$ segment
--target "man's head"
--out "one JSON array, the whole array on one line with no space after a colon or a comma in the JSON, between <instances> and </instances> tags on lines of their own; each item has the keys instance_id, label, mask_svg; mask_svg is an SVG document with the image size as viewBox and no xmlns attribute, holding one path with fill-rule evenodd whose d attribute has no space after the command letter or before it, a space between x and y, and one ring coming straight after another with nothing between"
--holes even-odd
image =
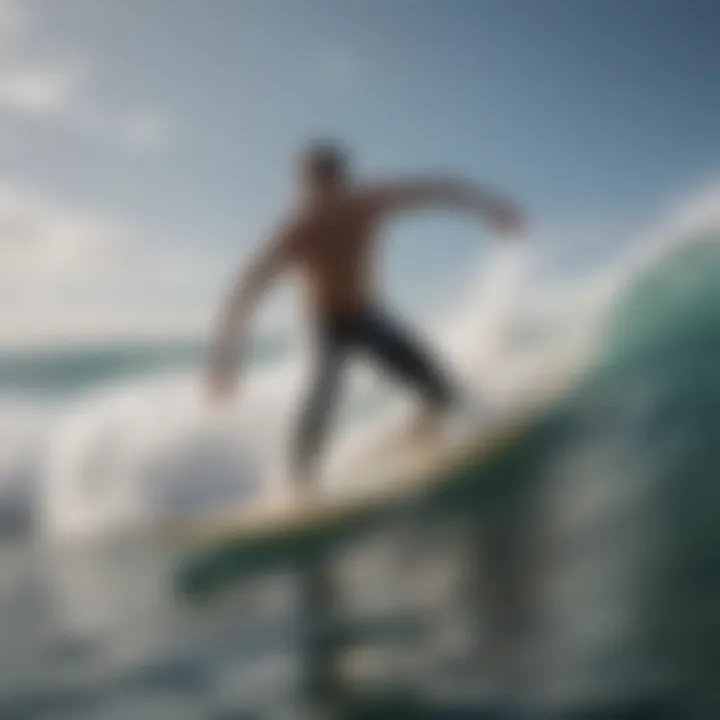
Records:
<instances>
[{"instance_id":1,"label":"man's head","mask_svg":"<svg viewBox=\"0 0 720 720\"><path fill-rule=\"evenodd\" d=\"M304 191L313 196L321 196L331 194L344 187L349 179L349 162L345 151L338 145L331 142L323 141L310 144L304 151L300 159L300 180Z\"/></svg>"}]
</instances>

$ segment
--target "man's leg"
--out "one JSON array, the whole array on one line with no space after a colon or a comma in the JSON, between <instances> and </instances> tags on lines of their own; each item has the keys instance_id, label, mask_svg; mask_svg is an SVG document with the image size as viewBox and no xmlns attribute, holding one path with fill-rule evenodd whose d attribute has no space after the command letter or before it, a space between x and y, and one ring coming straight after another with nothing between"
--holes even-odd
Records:
<instances>
[{"instance_id":1,"label":"man's leg","mask_svg":"<svg viewBox=\"0 0 720 720\"><path fill-rule=\"evenodd\" d=\"M299 677L302 709L300 717L315 720L337 717L340 687L336 651L324 630L328 616L334 608L335 596L330 570L320 558L308 558L298 575L302 634L301 638L303 662L302 671ZM318 351L320 356L316 362L308 393L300 413L291 458L294 489L299 501L310 500L317 489L316 471L318 458L326 436L338 388L344 357L343 348L330 329L324 328Z\"/></svg>"},{"instance_id":2,"label":"man's leg","mask_svg":"<svg viewBox=\"0 0 720 720\"><path fill-rule=\"evenodd\" d=\"M440 367L439 362L435 360L419 341L413 338L402 328L381 315L372 315L366 319L362 326L360 341L393 375L412 387L422 396L433 419L447 411L455 404L456 394L452 384Z\"/></svg>"},{"instance_id":3,"label":"man's leg","mask_svg":"<svg viewBox=\"0 0 720 720\"><path fill-rule=\"evenodd\" d=\"M291 454L291 469L292 479L300 493L311 493L316 488L312 487L316 462L326 436L330 415L338 388L342 359L342 353L339 347L330 345L323 348L321 358L316 364L310 390L300 414Z\"/></svg>"}]
</instances>

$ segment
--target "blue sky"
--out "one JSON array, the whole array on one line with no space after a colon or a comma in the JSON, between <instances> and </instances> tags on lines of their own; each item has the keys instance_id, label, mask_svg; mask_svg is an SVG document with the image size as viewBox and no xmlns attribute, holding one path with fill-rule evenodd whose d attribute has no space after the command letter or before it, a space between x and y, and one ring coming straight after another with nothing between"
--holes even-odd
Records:
<instances>
[{"instance_id":1,"label":"blue sky","mask_svg":"<svg viewBox=\"0 0 720 720\"><path fill-rule=\"evenodd\" d=\"M708 0L115 0L0 0L0 263L1 337L173 331L201 327L234 265L289 197L293 151L310 136L337 136L352 149L360 174L403 173L440 168L466 174L504 189L526 205L538 238L559 261L571 268L607 252L679 195L713 181L720 169L720 5ZM408 219L391 228L387 275L394 300L408 306L437 302L467 276L467 268L488 238L464 219L443 216Z\"/></svg>"}]
</instances>

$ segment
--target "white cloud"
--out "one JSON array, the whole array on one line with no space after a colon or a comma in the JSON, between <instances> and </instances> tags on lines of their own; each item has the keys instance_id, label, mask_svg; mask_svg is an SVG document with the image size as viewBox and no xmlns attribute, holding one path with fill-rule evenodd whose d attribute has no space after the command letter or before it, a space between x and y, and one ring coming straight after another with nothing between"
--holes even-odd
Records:
<instances>
[{"instance_id":1,"label":"white cloud","mask_svg":"<svg viewBox=\"0 0 720 720\"><path fill-rule=\"evenodd\" d=\"M217 284L226 280L227 270L222 259L201 247L186 248L151 237L145 232L118 219L67 207L31 189L0 181L0 344L44 343L76 338L97 339L125 335L185 334L202 332L208 324L210 308L216 302Z\"/></svg>"},{"instance_id":2,"label":"white cloud","mask_svg":"<svg viewBox=\"0 0 720 720\"><path fill-rule=\"evenodd\" d=\"M7 41L18 35L27 25L29 17L27 1L17 0L0 0L0 39Z\"/></svg>"},{"instance_id":3,"label":"white cloud","mask_svg":"<svg viewBox=\"0 0 720 720\"><path fill-rule=\"evenodd\" d=\"M167 113L157 107L115 108L102 106L94 91L91 64L77 57L70 58L52 58L19 61L0 57L0 110L48 122L59 123L81 135L110 142L121 149L142 153L147 153L165 148L176 136L176 125Z\"/></svg>"},{"instance_id":4,"label":"white cloud","mask_svg":"<svg viewBox=\"0 0 720 720\"><path fill-rule=\"evenodd\" d=\"M27 189L5 183L0 185L0 289L6 292L14 290L31 290L38 283L59 282L75 279L80 275L110 263L120 245L120 232L109 223L87 214L74 213Z\"/></svg>"},{"instance_id":5,"label":"white cloud","mask_svg":"<svg viewBox=\"0 0 720 720\"><path fill-rule=\"evenodd\" d=\"M167 114L158 108L147 107L129 110L121 109L102 109L92 97L91 84L91 73L88 65L76 58L40 63L0 67L0 108L18 114L63 123L74 131L86 136L109 140L120 148L142 153L152 152L166 147L175 136L175 125Z\"/></svg>"},{"instance_id":6,"label":"white cloud","mask_svg":"<svg viewBox=\"0 0 720 720\"><path fill-rule=\"evenodd\" d=\"M137 340L145 339L194 338L203 337L211 325L212 315L205 306L181 312L171 307L149 303L143 308L111 302L93 302L81 306L45 309L35 306L28 309L21 315L0 313L0 345L13 348L73 344L94 344L128 339Z\"/></svg>"},{"instance_id":7,"label":"white cloud","mask_svg":"<svg viewBox=\"0 0 720 720\"><path fill-rule=\"evenodd\" d=\"M173 126L168 116L157 109L147 108L128 113L121 117L117 125L120 134L129 148L138 151L148 151L158 149L166 145L174 137Z\"/></svg>"},{"instance_id":8,"label":"white cloud","mask_svg":"<svg viewBox=\"0 0 720 720\"><path fill-rule=\"evenodd\" d=\"M202 336L209 330L216 307L234 271L238 258L221 248L189 242L173 233L153 232L118 218L67 206L37 190L0 179L0 347L71 342L97 342L124 337ZM258 320L264 328L284 325L293 287L286 287L287 293L274 296L273 302L263 307Z\"/></svg>"},{"instance_id":9,"label":"white cloud","mask_svg":"<svg viewBox=\"0 0 720 720\"><path fill-rule=\"evenodd\" d=\"M86 65L78 58L58 55L48 51L48 39L38 37L35 19L31 13L29 0L0 0L0 108L18 113L42 116L56 115L69 109L83 90L88 78ZM42 52L37 52L39 47L44 48Z\"/></svg>"},{"instance_id":10,"label":"white cloud","mask_svg":"<svg viewBox=\"0 0 720 720\"><path fill-rule=\"evenodd\" d=\"M81 93L87 74L79 61L56 61L44 65L4 68L0 70L0 105L21 113L37 115L55 115L71 111L71 107Z\"/></svg>"},{"instance_id":11,"label":"white cloud","mask_svg":"<svg viewBox=\"0 0 720 720\"><path fill-rule=\"evenodd\" d=\"M67 114L66 119L74 130L86 136L98 138L109 142L121 150L129 150L137 154L147 154L165 149L176 137L176 125L167 114L158 109L122 110L102 110L94 105L86 95L73 104L72 111Z\"/></svg>"},{"instance_id":12,"label":"white cloud","mask_svg":"<svg viewBox=\"0 0 720 720\"><path fill-rule=\"evenodd\" d=\"M145 154L165 148L176 136L177 123L160 107L145 104L141 97L124 108L106 104L99 91L107 82L95 77L96 68L91 57L84 57L79 48L73 49L70 55L53 52L52 28L40 27L42 16L33 14L31 0L0 0L0 113L11 113L62 126L81 136L111 144L124 151Z\"/></svg>"}]
</instances>

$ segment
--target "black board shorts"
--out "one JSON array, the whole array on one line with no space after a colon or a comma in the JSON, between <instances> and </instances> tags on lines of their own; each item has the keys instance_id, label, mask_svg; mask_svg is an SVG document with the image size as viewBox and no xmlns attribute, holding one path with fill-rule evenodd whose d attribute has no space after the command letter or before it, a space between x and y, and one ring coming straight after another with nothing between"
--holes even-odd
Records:
<instances>
[{"instance_id":1,"label":"black board shorts","mask_svg":"<svg viewBox=\"0 0 720 720\"><path fill-rule=\"evenodd\" d=\"M443 411L453 404L455 397L451 384L423 344L403 327L379 310L370 309L350 314L338 315L321 320L318 327L318 357L315 365L308 395L301 412L295 440L293 463L303 473L319 451L324 439L329 413L334 403L345 362L351 354L367 354L394 378L418 393L432 410Z\"/></svg>"}]
</instances>

